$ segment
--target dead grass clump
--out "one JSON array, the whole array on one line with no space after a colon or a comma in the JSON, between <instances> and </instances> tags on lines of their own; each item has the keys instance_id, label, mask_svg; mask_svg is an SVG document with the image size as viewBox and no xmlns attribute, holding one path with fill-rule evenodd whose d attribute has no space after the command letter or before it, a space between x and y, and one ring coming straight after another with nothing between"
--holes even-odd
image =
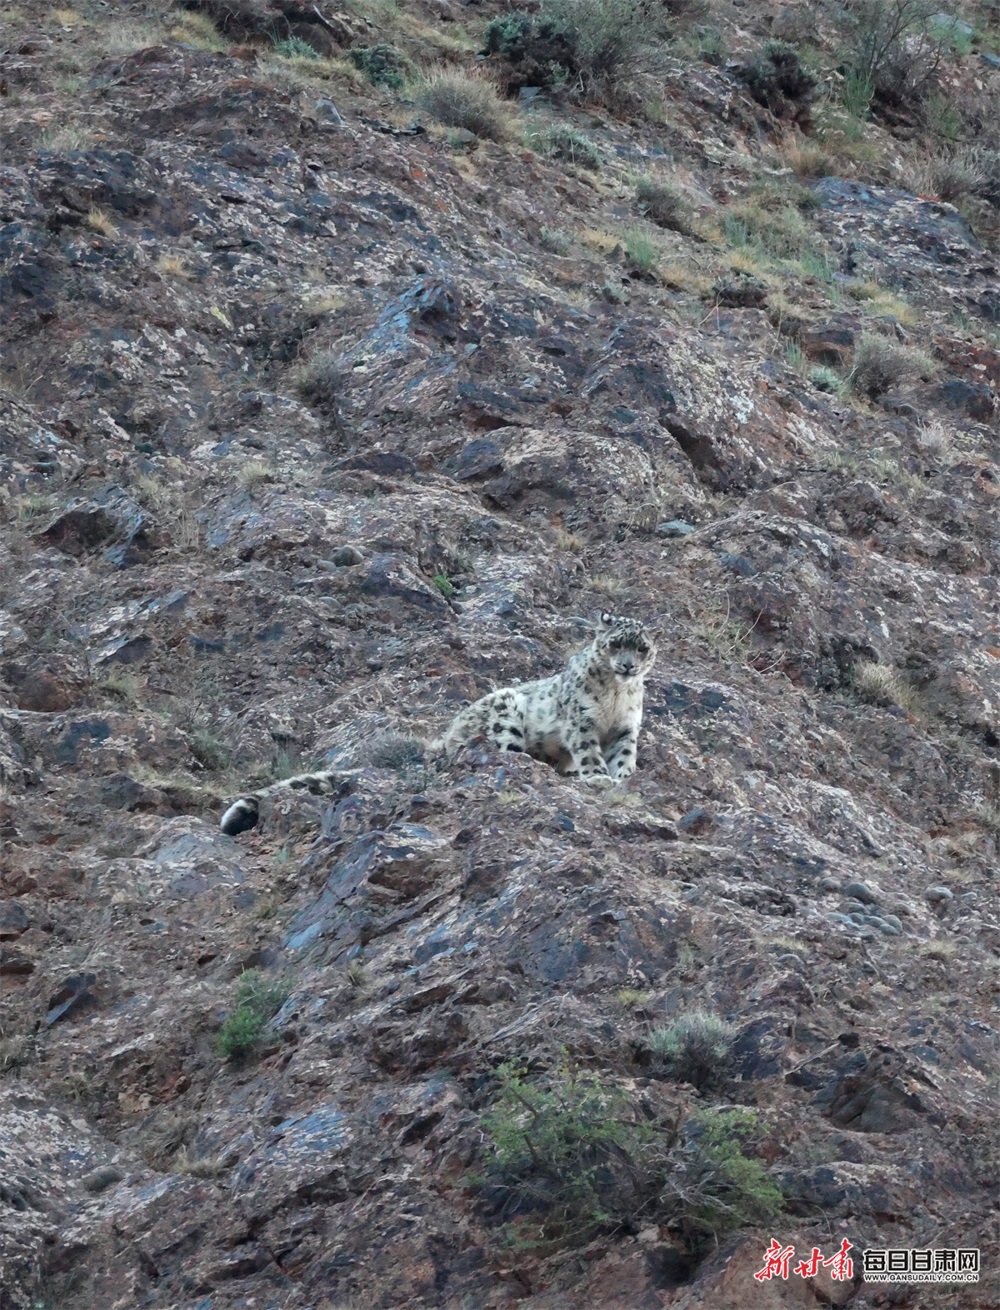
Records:
<instances>
[{"instance_id":1,"label":"dead grass clump","mask_svg":"<svg viewBox=\"0 0 1000 1310\"><path fill-rule=\"evenodd\" d=\"M666 179L643 177L636 186L636 199L638 207L645 217L660 227L684 233L690 229L691 207L684 194L676 184Z\"/></svg>"},{"instance_id":2,"label":"dead grass clump","mask_svg":"<svg viewBox=\"0 0 1000 1310\"><path fill-rule=\"evenodd\" d=\"M897 706L910 712L914 710L917 699L915 691L911 686L902 680L890 666L881 663L863 662L854 667L854 687L860 699L869 704L882 707Z\"/></svg>"},{"instance_id":3,"label":"dead grass clump","mask_svg":"<svg viewBox=\"0 0 1000 1310\"><path fill-rule=\"evenodd\" d=\"M511 111L499 95L493 83L485 78L456 73L443 73L429 80L419 94L419 102L436 119L447 126L464 129L484 138L499 142L507 140L511 134Z\"/></svg>"},{"instance_id":4,"label":"dead grass clump","mask_svg":"<svg viewBox=\"0 0 1000 1310\"><path fill-rule=\"evenodd\" d=\"M874 333L867 333L862 335L855 352L854 363L850 376L851 387L859 394L873 400L898 386L922 377L934 376L936 366L929 356L915 348L906 346Z\"/></svg>"},{"instance_id":5,"label":"dead grass clump","mask_svg":"<svg viewBox=\"0 0 1000 1310\"><path fill-rule=\"evenodd\" d=\"M292 381L295 388L307 403L319 409L335 410L343 389L344 373L341 357L332 351L322 351L298 366L293 372Z\"/></svg>"}]
</instances>

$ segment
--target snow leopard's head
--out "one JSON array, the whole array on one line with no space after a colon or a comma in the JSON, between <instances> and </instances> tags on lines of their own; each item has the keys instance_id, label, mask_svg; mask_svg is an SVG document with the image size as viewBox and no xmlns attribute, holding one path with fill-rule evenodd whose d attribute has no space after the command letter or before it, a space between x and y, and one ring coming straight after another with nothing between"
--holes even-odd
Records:
<instances>
[{"instance_id":1,"label":"snow leopard's head","mask_svg":"<svg viewBox=\"0 0 1000 1310\"><path fill-rule=\"evenodd\" d=\"M641 621L605 613L599 615L598 628L594 643L597 652L616 677L622 681L641 680L653 665L656 655L656 645L649 631Z\"/></svg>"}]
</instances>

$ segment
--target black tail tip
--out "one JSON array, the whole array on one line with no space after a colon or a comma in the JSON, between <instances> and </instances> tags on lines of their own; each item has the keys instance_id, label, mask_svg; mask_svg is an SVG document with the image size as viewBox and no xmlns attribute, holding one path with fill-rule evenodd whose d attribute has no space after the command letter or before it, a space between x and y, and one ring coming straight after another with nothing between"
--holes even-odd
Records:
<instances>
[{"instance_id":1,"label":"black tail tip","mask_svg":"<svg viewBox=\"0 0 1000 1310\"><path fill-rule=\"evenodd\" d=\"M259 806L256 798L242 798L234 803L224 814L220 822L220 827L223 833L230 836L236 836L255 827L259 819Z\"/></svg>"}]
</instances>

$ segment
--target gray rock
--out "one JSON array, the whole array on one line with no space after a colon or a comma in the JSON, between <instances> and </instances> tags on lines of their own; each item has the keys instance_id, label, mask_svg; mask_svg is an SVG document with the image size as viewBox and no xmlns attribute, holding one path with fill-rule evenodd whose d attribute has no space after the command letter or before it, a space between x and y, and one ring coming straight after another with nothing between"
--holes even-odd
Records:
<instances>
[{"instance_id":1,"label":"gray rock","mask_svg":"<svg viewBox=\"0 0 1000 1310\"><path fill-rule=\"evenodd\" d=\"M819 892L826 894L838 894L841 889L840 884L836 879L829 876L822 877L817 886Z\"/></svg>"},{"instance_id":2,"label":"gray rock","mask_svg":"<svg viewBox=\"0 0 1000 1310\"><path fill-rule=\"evenodd\" d=\"M657 525L656 531L659 536L667 538L677 538L686 536L695 530L692 525L683 520L678 519L663 522Z\"/></svg>"},{"instance_id":3,"label":"gray rock","mask_svg":"<svg viewBox=\"0 0 1000 1310\"><path fill-rule=\"evenodd\" d=\"M124 1176L123 1171L112 1165L103 1165L92 1170L81 1178L81 1183L85 1190L91 1193L96 1194L103 1192L115 1183L121 1181Z\"/></svg>"},{"instance_id":4,"label":"gray rock","mask_svg":"<svg viewBox=\"0 0 1000 1310\"><path fill-rule=\"evenodd\" d=\"M335 565L341 567L355 566L363 562L365 557L357 547L350 545L346 545L337 549L331 557L331 562Z\"/></svg>"},{"instance_id":5,"label":"gray rock","mask_svg":"<svg viewBox=\"0 0 1000 1310\"><path fill-rule=\"evenodd\" d=\"M848 897L852 897L865 904L875 904L878 898L868 885L862 882L850 882L844 888L844 894Z\"/></svg>"},{"instance_id":6,"label":"gray rock","mask_svg":"<svg viewBox=\"0 0 1000 1310\"><path fill-rule=\"evenodd\" d=\"M0 901L0 940L4 939L15 938L28 929L30 920L27 913L18 901L10 900Z\"/></svg>"},{"instance_id":7,"label":"gray rock","mask_svg":"<svg viewBox=\"0 0 1000 1310\"><path fill-rule=\"evenodd\" d=\"M990 52L980 52L980 57L989 67L996 69L1000 69L1000 56Z\"/></svg>"},{"instance_id":8,"label":"gray rock","mask_svg":"<svg viewBox=\"0 0 1000 1310\"><path fill-rule=\"evenodd\" d=\"M934 885L927 888L924 893L925 899L932 903L947 902L953 900L953 894L949 888L939 885Z\"/></svg>"}]
</instances>

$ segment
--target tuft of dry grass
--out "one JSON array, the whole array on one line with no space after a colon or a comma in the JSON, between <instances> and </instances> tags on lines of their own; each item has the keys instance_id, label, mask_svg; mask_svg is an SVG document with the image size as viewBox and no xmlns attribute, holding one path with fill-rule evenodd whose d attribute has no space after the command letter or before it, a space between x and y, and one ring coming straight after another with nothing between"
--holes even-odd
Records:
<instances>
[{"instance_id":1,"label":"tuft of dry grass","mask_svg":"<svg viewBox=\"0 0 1000 1310\"><path fill-rule=\"evenodd\" d=\"M494 84L485 77L448 72L429 79L419 91L418 99L423 108L439 121L447 126L464 129L478 136L498 142L507 141L512 135L512 110L501 98Z\"/></svg>"},{"instance_id":2,"label":"tuft of dry grass","mask_svg":"<svg viewBox=\"0 0 1000 1310\"><path fill-rule=\"evenodd\" d=\"M118 230L110 216L106 212L95 206L91 206L88 212L86 221L89 228L108 238L115 238L118 234Z\"/></svg>"},{"instance_id":3,"label":"tuft of dry grass","mask_svg":"<svg viewBox=\"0 0 1000 1310\"><path fill-rule=\"evenodd\" d=\"M937 368L933 360L923 352L874 333L865 333L861 337L856 348L850 379L851 386L859 394L873 400L896 387L922 378L935 376Z\"/></svg>"},{"instance_id":4,"label":"tuft of dry grass","mask_svg":"<svg viewBox=\"0 0 1000 1310\"><path fill-rule=\"evenodd\" d=\"M190 278L192 271L190 267L182 256L175 254L164 254L157 259L154 266L156 271L165 277Z\"/></svg>"},{"instance_id":5,"label":"tuft of dry grass","mask_svg":"<svg viewBox=\"0 0 1000 1310\"><path fill-rule=\"evenodd\" d=\"M854 667L854 687L860 699L869 704L884 707L895 705L912 714L920 701L915 689L899 677L891 666L873 662L863 662Z\"/></svg>"},{"instance_id":6,"label":"tuft of dry grass","mask_svg":"<svg viewBox=\"0 0 1000 1310\"><path fill-rule=\"evenodd\" d=\"M691 205L678 185L669 179L647 176L640 179L636 187L636 203L641 213L657 226L683 233L690 231L692 215Z\"/></svg>"}]
</instances>

